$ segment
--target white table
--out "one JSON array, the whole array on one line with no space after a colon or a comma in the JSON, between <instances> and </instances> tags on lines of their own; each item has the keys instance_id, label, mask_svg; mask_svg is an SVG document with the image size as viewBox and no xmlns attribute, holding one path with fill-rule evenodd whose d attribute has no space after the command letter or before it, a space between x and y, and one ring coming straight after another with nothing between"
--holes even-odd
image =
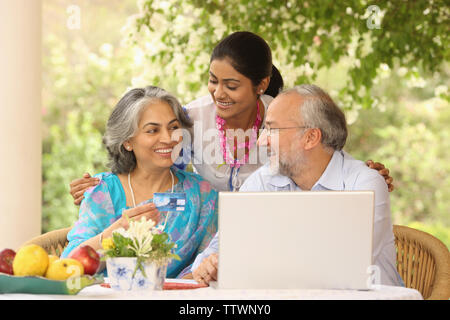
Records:
<instances>
[{"instance_id":1,"label":"white table","mask_svg":"<svg viewBox=\"0 0 450 320\"><path fill-rule=\"evenodd\" d=\"M22 299L31 300L51 300L55 299L60 300L87 300L108 300L113 299L130 300L423 300L422 296L417 290L402 287L384 286L376 286L374 289L366 291L350 290L244 290L220 290L209 287L196 289L182 290L147 291L131 292L121 292L98 285L93 285L82 290L76 295L46 295L24 294L0 294L0 300Z\"/></svg>"}]
</instances>

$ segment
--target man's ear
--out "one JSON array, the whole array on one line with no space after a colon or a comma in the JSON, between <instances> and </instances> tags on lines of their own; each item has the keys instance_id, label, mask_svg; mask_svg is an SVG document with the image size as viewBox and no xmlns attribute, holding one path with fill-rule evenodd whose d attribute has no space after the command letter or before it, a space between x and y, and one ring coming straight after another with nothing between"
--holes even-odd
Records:
<instances>
[{"instance_id":1,"label":"man's ear","mask_svg":"<svg viewBox=\"0 0 450 320\"><path fill-rule=\"evenodd\" d=\"M307 129L307 131L305 134L305 150L310 150L314 148L321 143L322 139L322 133L320 129L318 128L309 128L311 129Z\"/></svg>"}]
</instances>

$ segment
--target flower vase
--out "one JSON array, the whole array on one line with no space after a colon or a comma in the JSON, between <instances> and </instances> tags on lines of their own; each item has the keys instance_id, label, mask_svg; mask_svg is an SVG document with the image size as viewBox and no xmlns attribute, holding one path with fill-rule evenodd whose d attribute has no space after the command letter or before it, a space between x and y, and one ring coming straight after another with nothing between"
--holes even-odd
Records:
<instances>
[{"instance_id":1,"label":"flower vase","mask_svg":"<svg viewBox=\"0 0 450 320\"><path fill-rule=\"evenodd\" d=\"M162 290L166 276L167 268L167 264L163 265L158 265L150 261L143 261L142 266L145 272L145 276L142 272L141 269L136 267L138 262L136 257L115 257L106 259L106 267L111 288L122 291L149 290Z\"/></svg>"}]
</instances>

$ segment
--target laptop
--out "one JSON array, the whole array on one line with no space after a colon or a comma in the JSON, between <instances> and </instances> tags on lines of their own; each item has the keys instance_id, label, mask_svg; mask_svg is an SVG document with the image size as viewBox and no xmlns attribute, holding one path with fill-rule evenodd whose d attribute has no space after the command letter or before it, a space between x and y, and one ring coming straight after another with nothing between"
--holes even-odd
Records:
<instances>
[{"instance_id":1,"label":"laptop","mask_svg":"<svg viewBox=\"0 0 450 320\"><path fill-rule=\"evenodd\" d=\"M219 192L219 259L218 280L210 286L220 289L356 289L365 290L370 289L370 273L372 262L372 247L374 204L374 191L315 191L311 192Z\"/></svg>"}]
</instances>

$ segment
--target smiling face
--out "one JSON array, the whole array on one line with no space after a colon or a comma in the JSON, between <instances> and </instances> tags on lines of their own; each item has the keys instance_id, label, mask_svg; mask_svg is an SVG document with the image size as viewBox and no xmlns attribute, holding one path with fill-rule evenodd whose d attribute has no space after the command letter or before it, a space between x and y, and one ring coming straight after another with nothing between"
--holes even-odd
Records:
<instances>
[{"instance_id":1,"label":"smiling face","mask_svg":"<svg viewBox=\"0 0 450 320\"><path fill-rule=\"evenodd\" d=\"M175 146L182 141L181 125L171 107L165 102L157 100L150 103L143 109L139 119L137 132L134 136L124 143L125 149L133 151L135 155L138 166L150 168L169 168L173 163L172 159L176 159L179 155L172 155Z\"/></svg>"},{"instance_id":2,"label":"smiling face","mask_svg":"<svg viewBox=\"0 0 450 320\"><path fill-rule=\"evenodd\" d=\"M257 96L257 92L250 79L240 73L233 68L228 59L224 59L220 60L213 60L210 65L210 74L208 86L208 89L215 104L217 115L225 119L243 117L251 113L256 106Z\"/></svg>"},{"instance_id":3,"label":"smiling face","mask_svg":"<svg viewBox=\"0 0 450 320\"><path fill-rule=\"evenodd\" d=\"M302 128L303 124L303 120L299 111L299 107L302 103L302 98L293 92L288 94L282 94L276 97L269 106L266 118L266 128L271 128L272 131L270 136L267 135L267 130L264 130L258 140L258 146L265 146L269 149L270 155L271 169L278 172L283 175L292 176L305 165L305 145L304 136L305 128ZM274 128L285 128L279 130Z\"/></svg>"}]
</instances>

